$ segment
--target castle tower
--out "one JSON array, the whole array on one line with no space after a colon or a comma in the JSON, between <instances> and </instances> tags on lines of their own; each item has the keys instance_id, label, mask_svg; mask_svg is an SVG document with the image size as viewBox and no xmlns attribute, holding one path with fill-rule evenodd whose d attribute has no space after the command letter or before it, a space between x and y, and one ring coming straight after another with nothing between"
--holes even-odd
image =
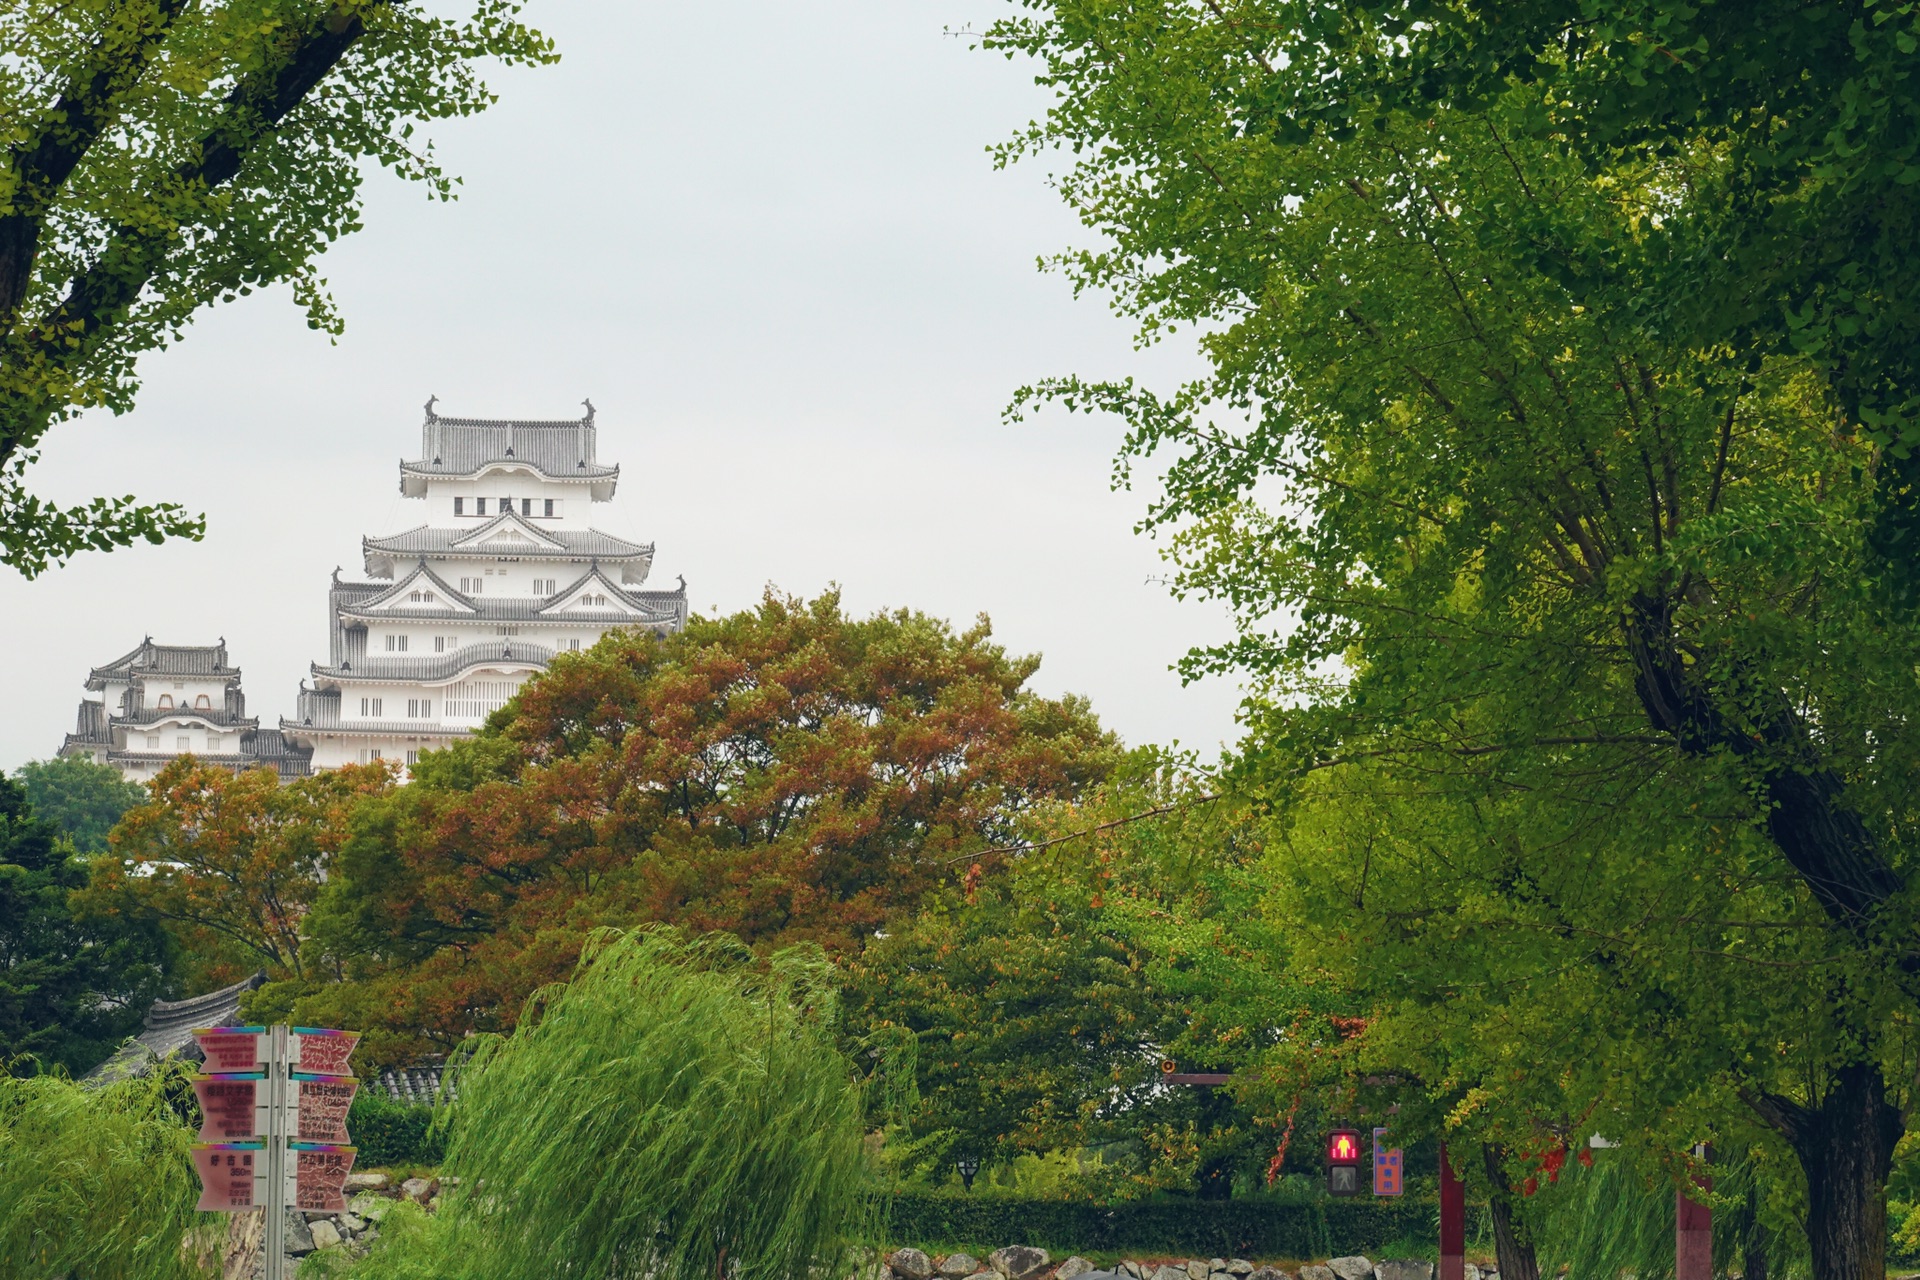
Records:
<instances>
[{"instance_id":1,"label":"castle tower","mask_svg":"<svg viewBox=\"0 0 1920 1280\"><path fill-rule=\"evenodd\" d=\"M287 740L312 750L315 769L382 758L404 764L475 730L558 652L588 648L610 629L640 627L666 632L681 629L688 618L684 583L672 591L643 590L655 550L594 529L591 506L613 498L620 469L597 461L593 405L579 420L525 421L441 417L428 400L419 459L400 463L400 492L425 503L425 523L399 534L362 539L366 582L342 582L337 570L329 594L331 645L327 662L311 664L313 688L302 683L297 713L280 724Z\"/></svg>"},{"instance_id":2,"label":"castle tower","mask_svg":"<svg viewBox=\"0 0 1920 1280\"><path fill-rule=\"evenodd\" d=\"M231 665L224 639L211 646L158 645L148 636L137 647L106 665L91 669L85 687L90 695L79 703L76 732L67 735L58 755L81 756L116 767L128 781L146 782L176 756L191 754L206 763L237 770L268 766L286 778L308 773L307 751L289 746L278 732L258 729L258 718L247 716L240 669Z\"/></svg>"}]
</instances>

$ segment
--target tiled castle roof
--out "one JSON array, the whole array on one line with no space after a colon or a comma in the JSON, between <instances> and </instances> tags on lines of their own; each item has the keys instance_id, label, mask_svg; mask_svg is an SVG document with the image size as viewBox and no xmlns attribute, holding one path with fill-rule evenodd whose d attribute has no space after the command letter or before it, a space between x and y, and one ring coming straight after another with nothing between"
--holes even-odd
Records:
<instances>
[{"instance_id":1,"label":"tiled castle roof","mask_svg":"<svg viewBox=\"0 0 1920 1280\"><path fill-rule=\"evenodd\" d=\"M401 462L404 490L406 474L425 476L468 476L491 464L516 461L555 479L610 479L619 476L619 466L604 466L596 463L596 433L591 405L580 420L489 419L444 417L437 414L430 399L422 429L422 457Z\"/></svg>"},{"instance_id":2,"label":"tiled castle roof","mask_svg":"<svg viewBox=\"0 0 1920 1280\"><path fill-rule=\"evenodd\" d=\"M142 1031L125 1043L112 1057L86 1074L82 1083L101 1085L146 1074L154 1063L176 1055L190 1061L200 1061L203 1056L192 1036L193 1029L240 1025L239 1007L243 996L266 981L263 971L229 986L181 1001L154 1001L146 1016Z\"/></svg>"},{"instance_id":3,"label":"tiled castle roof","mask_svg":"<svg viewBox=\"0 0 1920 1280\"><path fill-rule=\"evenodd\" d=\"M457 541L469 537L469 531L423 525L388 537L363 537L363 552L369 559L369 573L373 557L471 556L493 560L504 554L496 545L483 550L455 545ZM541 530L545 537L559 544L567 555L583 558L597 558L611 560L652 559L655 544L633 543L596 529L564 530ZM534 558L551 559L553 553L530 545L526 554ZM496 515L489 523L498 523L510 517Z\"/></svg>"},{"instance_id":4,"label":"tiled castle roof","mask_svg":"<svg viewBox=\"0 0 1920 1280\"><path fill-rule=\"evenodd\" d=\"M108 681L118 682L144 676L205 676L236 680L241 676L239 670L228 665L224 639L211 646L156 645L149 636L136 648L105 666L92 668L86 686L90 690L101 690Z\"/></svg>"}]
</instances>

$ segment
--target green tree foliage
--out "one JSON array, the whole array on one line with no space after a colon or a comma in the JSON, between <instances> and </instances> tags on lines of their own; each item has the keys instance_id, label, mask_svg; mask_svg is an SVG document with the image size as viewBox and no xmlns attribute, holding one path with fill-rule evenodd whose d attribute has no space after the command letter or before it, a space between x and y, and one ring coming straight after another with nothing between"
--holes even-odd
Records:
<instances>
[{"instance_id":1,"label":"green tree foliage","mask_svg":"<svg viewBox=\"0 0 1920 1280\"><path fill-rule=\"evenodd\" d=\"M1792 50L1746 11L1675 5L1420 7L1320 6L1269 0L1201 6L1037 0L991 33L992 47L1034 55L1058 102L1003 158L1060 145L1075 155L1059 189L1106 244L1060 260L1081 287L1106 288L1147 337L1198 325L1209 373L1169 394L1067 378L1028 393L1126 417L1128 462L1170 453L1148 524L1171 534L1180 590L1229 600L1242 622L1235 642L1193 657L1189 671L1240 669L1256 683L1240 785L1328 807L1323 835L1297 844L1301 894L1366 926L1322 935L1318 954L1390 1007L1363 1039L1401 1063L1455 1133L1489 1137L1518 1181L1602 1107L1679 1176L1681 1150L1725 1124L1795 1152L1817 1276L1879 1275L1888 1159L1901 1132L1920 951L1907 887L1915 741L1914 633L1881 555L1888 514L1909 500L1890 362L1860 385L1861 326L1898 328L1909 294L1857 294L1867 202L1902 170L1891 74L1909 54L1911 14L1868 23L1840 5L1794 9ZM1842 159L1856 72L1889 115L1872 160ZM1695 66L1716 67L1689 90L1700 110L1663 115L1649 104ZM1768 97L1801 57L1824 59L1822 76ZM1811 256L1781 227L1839 227ZM1506 57L1510 16L1529 57Z\"/></svg>"},{"instance_id":2,"label":"green tree foliage","mask_svg":"<svg viewBox=\"0 0 1920 1280\"><path fill-rule=\"evenodd\" d=\"M645 1274L672 1280L701 1280L723 1273L753 1280L846 1275L851 1244L871 1237L870 1181L862 1138L884 1101L841 1049L834 967L815 946L784 950L763 964L723 935L689 942L668 931L598 934L570 983L540 993L510 1038L489 1040L465 1068L445 1169L461 1178L431 1225L375 1247L355 1277L521 1278Z\"/></svg>"},{"instance_id":3,"label":"green tree foliage","mask_svg":"<svg viewBox=\"0 0 1920 1280\"><path fill-rule=\"evenodd\" d=\"M475 72L481 60L536 64L553 59L547 40L517 22L518 0L477 0L463 20L387 0L104 0L30 0L1 8L0 151L0 559L29 577L81 550L201 534L205 522L176 506L109 497L64 510L27 492L23 475L49 426L89 406L124 412L134 401L137 357L177 340L198 308L287 281L313 327L336 333L341 327L313 263L329 243L359 226L362 172L376 163L446 199L453 183L414 134L422 122L477 113L493 100Z\"/></svg>"},{"instance_id":4,"label":"green tree foliage","mask_svg":"<svg viewBox=\"0 0 1920 1280\"><path fill-rule=\"evenodd\" d=\"M974 863L960 884L937 893L908 924L869 945L850 968L860 1026L905 1028L917 1037L921 1110L913 1117L918 1161L943 1173L962 1152L991 1165L1021 1155L1099 1151L1099 1167L1076 1181L1081 1192L1108 1198L1171 1188L1216 1197L1260 1184L1290 1127L1318 1119L1314 1082L1267 1072L1269 1051L1283 1041L1319 1043L1340 1037L1323 1015L1340 1012L1340 993L1307 987L1289 969L1285 925L1268 915L1259 828L1239 805L1205 802L1195 778L1168 762L1145 754L1119 779L1081 803L1051 806L1026 824L1035 846L1001 866ZM1161 1065L1169 1060L1187 1072L1251 1071L1244 1104L1229 1090L1165 1085ZM1158 809L1164 817L1126 821Z\"/></svg>"},{"instance_id":5,"label":"green tree foliage","mask_svg":"<svg viewBox=\"0 0 1920 1280\"><path fill-rule=\"evenodd\" d=\"M180 1067L168 1067L150 1077L92 1091L47 1075L29 1079L0 1077L0 1276L10 1280L54 1280L77 1275L102 1280L200 1280L206 1274L194 1249L182 1247L199 1216L194 1210L201 1189L188 1151L193 1138L178 1108L193 1104Z\"/></svg>"},{"instance_id":6,"label":"green tree foliage","mask_svg":"<svg viewBox=\"0 0 1920 1280\"><path fill-rule=\"evenodd\" d=\"M422 759L409 786L358 809L306 926L305 972L341 978L295 1004L300 1020L369 1029L368 1060L452 1047L473 1029L508 1029L530 992L567 974L593 927L658 922L732 933L763 949L809 940L843 954L913 908L929 889L958 873L956 857L1013 839L1017 817L1042 802L1073 796L1105 775L1119 752L1081 700L1045 700L1024 687L1038 660L1012 658L992 642L985 621L963 633L908 611L853 619L831 594L809 603L770 595L757 610L693 622L673 637L617 633L581 655L563 655L473 740Z\"/></svg>"},{"instance_id":7,"label":"green tree foliage","mask_svg":"<svg viewBox=\"0 0 1920 1280\"><path fill-rule=\"evenodd\" d=\"M36 818L21 783L0 777L0 1070L18 1058L77 1074L92 1068L138 1027L149 1002L164 993L166 940L157 928L137 922L77 915L71 898L88 880L88 865L52 824Z\"/></svg>"},{"instance_id":8,"label":"green tree foliage","mask_svg":"<svg viewBox=\"0 0 1920 1280\"><path fill-rule=\"evenodd\" d=\"M35 814L56 826L83 856L106 851L108 834L125 812L146 799L145 788L125 780L117 769L77 756L28 762L15 771Z\"/></svg>"}]
</instances>

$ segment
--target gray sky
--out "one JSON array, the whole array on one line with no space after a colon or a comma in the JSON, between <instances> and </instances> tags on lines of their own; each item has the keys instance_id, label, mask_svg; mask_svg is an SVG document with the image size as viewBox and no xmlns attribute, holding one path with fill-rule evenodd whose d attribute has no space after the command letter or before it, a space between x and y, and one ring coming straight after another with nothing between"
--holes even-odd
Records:
<instances>
[{"instance_id":1,"label":"gray sky","mask_svg":"<svg viewBox=\"0 0 1920 1280\"><path fill-rule=\"evenodd\" d=\"M623 464L618 500L598 508L604 528L657 542L656 583L685 574L696 611L749 607L767 584L808 595L838 581L852 610L911 606L964 624L983 611L1011 651L1043 653L1040 690L1082 692L1130 743L1179 741L1208 753L1232 735L1237 690L1221 681L1183 688L1167 667L1188 647L1228 634L1222 609L1167 597L1155 544L1132 533L1146 495L1107 490L1117 423L1056 412L1010 427L998 415L1015 386L1057 372L1176 379L1190 357L1178 351L1137 352L1099 300L1073 301L1062 278L1036 272L1035 257L1087 239L1049 190L1041 163L995 173L983 149L1045 108L1028 69L941 34L997 15L991 3L535 0L529 16L560 43L560 66L492 76L502 101L483 116L438 128L441 158L465 180L461 200L445 206L381 173L368 180L366 227L322 261L349 325L337 346L308 331L283 290L204 313L181 347L148 358L138 410L58 429L34 478L40 492L67 502L105 493L177 500L209 514L207 540L89 555L30 584L0 570L11 713L0 720L0 766L51 755L72 724L85 673L140 641L228 642L263 724L292 709L296 683L325 648L325 583L336 564L357 577L359 537L417 525L421 504L398 497L396 461L417 448L422 402L434 393L445 415L566 417L594 399L603 459Z\"/></svg>"}]
</instances>

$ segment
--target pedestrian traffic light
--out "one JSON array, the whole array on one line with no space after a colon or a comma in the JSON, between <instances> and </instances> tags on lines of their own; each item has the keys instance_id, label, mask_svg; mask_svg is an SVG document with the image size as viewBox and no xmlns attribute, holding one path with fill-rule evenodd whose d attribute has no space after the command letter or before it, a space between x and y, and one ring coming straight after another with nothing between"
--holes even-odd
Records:
<instances>
[{"instance_id":1,"label":"pedestrian traffic light","mask_svg":"<svg viewBox=\"0 0 1920 1280\"><path fill-rule=\"evenodd\" d=\"M1327 1138L1326 1159L1329 1195L1340 1197L1350 1197L1359 1193L1359 1166L1361 1157L1360 1132L1354 1129L1342 1128L1330 1131Z\"/></svg>"}]
</instances>

